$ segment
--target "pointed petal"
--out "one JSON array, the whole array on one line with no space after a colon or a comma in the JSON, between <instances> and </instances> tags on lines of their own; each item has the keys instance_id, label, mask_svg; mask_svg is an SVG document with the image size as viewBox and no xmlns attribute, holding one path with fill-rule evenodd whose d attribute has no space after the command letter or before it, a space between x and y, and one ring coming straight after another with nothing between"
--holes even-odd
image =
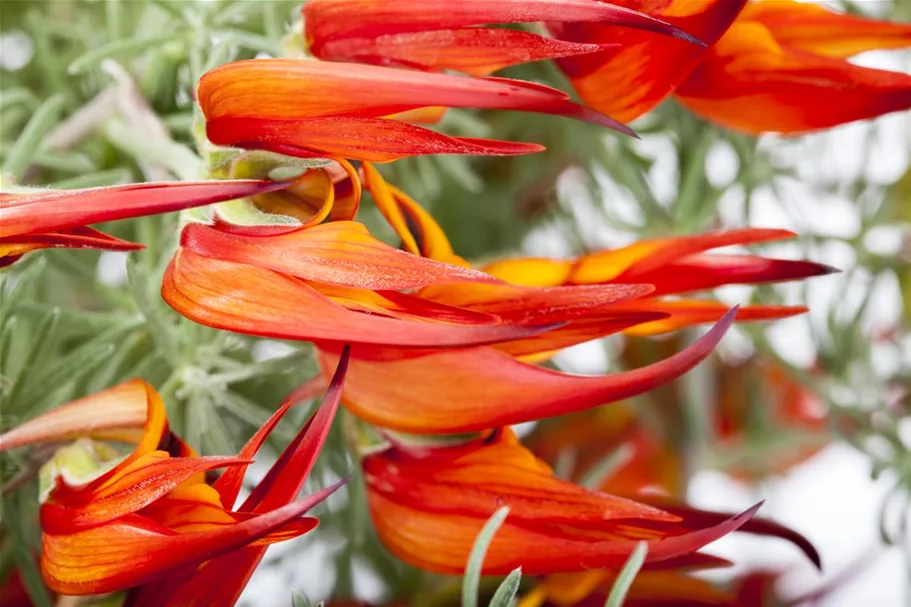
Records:
<instances>
[{"instance_id":1,"label":"pointed petal","mask_svg":"<svg viewBox=\"0 0 911 607\"><path fill-rule=\"evenodd\" d=\"M776 537L789 541L799 548L818 569L822 568L820 555L814 545L803 535L788 527L767 519L753 519L740 528L742 532L758 535ZM714 525L728 518L730 514L693 508L684 504L674 503L669 500L653 497L641 497L642 501L682 517L685 526L691 529Z\"/></svg>"},{"instance_id":2,"label":"pointed petal","mask_svg":"<svg viewBox=\"0 0 911 607\"><path fill-rule=\"evenodd\" d=\"M509 283L517 285L540 287L554 287L569 283L574 265L573 261L545 258L537 258L529 257L498 260L484 267L483 271Z\"/></svg>"},{"instance_id":3,"label":"pointed petal","mask_svg":"<svg viewBox=\"0 0 911 607\"><path fill-rule=\"evenodd\" d=\"M226 181L144 183L78 190L50 191L7 199L0 202L2 217L0 224L0 238L17 235L50 232L96 223L175 211L248 196L258 193L286 188L287 183L266 181L235 180Z\"/></svg>"},{"instance_id":4,"label":"pointed petal","mask_svg":"<svg viewBox=\"0 0 911 607\"><path fill-rule=\"evenodd\" d=\"M244 446L238 454L238 459L252 459L277 425L291 407L303 401L314 397L326 387L326 382L322 375L317 375L299 386L288 396L276 412L257 431ZM246 466L238 465L227 469L212 485L219 494L221 503L227 508L232 508L241 488Z\"/></svg>"},{"instance_id":5,"label":"pointed petal","mask_svg":"<svg viewBox=\"0 0 911 607\"><path fill-rule=\"evenodd\" d=\"M617 333L637 326L666 318L668 314L656 311L632 311L626 312L614 311L610 318L589 320L576 320L558 328L539 335L494 345L496 349L515 357L522 357L525 362L541 363L561 349Z\"/></svg>"},{"instance_id":6,"label":"pointed petal","mask_svg":"<svg viewBox=\"0 0 911 607\"><path fill-rule=\"evenodd\" d=\"M475 538L487 518L438 513L409 508L375 492L368 492L368 505L379 537L391 552L407 563L428 571L451 574L463 574ZM487 552L482 570L485 575L504 575L519 566L526 575L538 575L601 568L620 569L639 542L632 539L600 540L574 538L560 532L560 527L552 528L515 524L508 517L494 537ZM753 517L758 509L758 505L717 525L680 535L648 540L647 562L658 562L692 553L741 527ZM498 503L492 502L488 510L488 516L496 510ZM630 521L630 531L635 531L635 521Z\"/></svg>"},{"instance_id":7,"label":"pointed petal","mask_svg":"<svg viewBox=\"0 0 911 607\"><path fill-rule=\"evenodd\" d=\"M408 110L431 106L528 111L563 116L583 120L625 132L630 131L612 119L568 100L568 96L559 90L533 83L497 78L480 79L375 66L290 59L258 59L233 62L211 70L201 77L198 89L198 99L207 120L229 117L296 121L308 118L347 117L379 117Z\"/></svg>"},{"instance_id":8,"label":"pointed petal","mask_svg":"<svg viewBox=\"0 0 911 607\"><path fill-rule=\"evenodd\" d=\"M551 30L557 38L582 43L618 43L618 48L590 54L558 59L558 65L569 77L582 100L589 106L627 123L655 107L681 83L706 53L706 48L649 32L621 29L586 23L566 23L564 19L556 19L564 23L551 24ZM643 9L689 33L711 47L730 26L747 0L676 0L672 2L661 2ZM641 4L627 1L623 4L635 6Z\"/></svg>"},{"instance_id":9,"label":"pointed petal","mask_svg":"<svg viewBox=\"0 0 911 607\"><path fill-rule=\"evenodd\" d=\"M139 379L134 379L105 390L68 403L30 420L0 436L0 451L38 443L71 440L82 436L136 443L138 448L121 466L158 446L167 429L167 423L164 405L156 392L150 385Z\"/></svg>"},{"instance_id":10,"label":"pointed petal","mask_svg":"<svg viewBox=\"0 0 911 607\"><path fill-rule=\"evenodd\" d=\"M319 0L304 4L305 35L318 56L320 42L342 38L361 37L373 38L381 35L458 28L467 26L502 23L529 23L543 21L597 22L607 26L623 26L651 31L695 42L689 35L653 17L612 4L579 0L474 0L388 0L365 2L359 0Z\"/></svg>"},{"instance_id":11,"label":"pointed petal","mask_svg":"<svg viewBox=\"0 0 911 607\"><path fill-rule=\"evenodd\" d=\"M822 264L800 260L782 260L754 256L709 254L711 255L692 255L670 263L652 271L637 272L631 280L656 285L654 296L705 290L728 284L758 284L791 280L797 280L839 272L836 268ZM626 282L626 277L621 277L619 281Z\"/></svg>"},{"instance_id":12,"label":"pointed petal","mask_svg":"<svg viewBox=\"0 0 911 607\"><path fill-rule=\"evenodd\" d=\"M625 330L626 335L645 336L661 334L704 323L715 322L729 310L728 306L722 302L699 300L647 300L639 302L633 302L628 306L622 303L615 304L618 309L625 308L631 311L666 313L666 318L637 325ZM805 313L809 310L803 306L756 305L740 307L735 318L737 322L782 319Z\"/></svg>"},{"instance_id":13,"label":"pointed petal","mask_svg":"<svg viewBox=\"0 0 911 607\"><path fill-rule=\"evenodd\" d=\"M505 341L539 333L553 327L470 326L400 320L352 311L334 303L300 280L258 267L204 257L186 249L180 249L171 262L163 278L162 295L166 302L185 317L205 325L252 335L309 341L342 342L394 345L404 347L426 347L443 348Z\"/></svg>"},{"instance_id":14,"label":"pointed petal","mask_svg":"<svg viewBox=\"0 0 911 607\"><path fill-rule=\"evenodd\" d=\"M752 134L775 132L790 134L804 133L911 108L911 75L854 65L844 60L815 55L780 45L771 29L757 22L745 21L736 23L705 57L698 67L677 90L678 99L687 107L704 118L728 128Z\"/></svg>"},{"instance_id":15,"label":"pointed petal","mask_svg":"<svg viewBox=\"0 0 911 607\"><path fill-rule=\"evenodd\" d=\"M589 320L595 315L609 316L617 303L635 301L653 292L654 288L648 284L609 284L532 288L501 284L484 284L471 283L439 285L422 289L421 296L440 303L494 315L511 324L546 324L580 319Z\"/></svg>"},{"instance_id":16,"label":"pointed petal","mask_svg":"<svg viewBox=\"0 0 911 607\"><path fill-rule=\"evenodd\" d=\"M622 248L604 250L586 255L578 259L570 277L570 281L577 284L588 284L606 282L622 277L625 282L633 282L639 275L651 272L676 261L684 257L716 248L735 245L746 245L796 237L793 232L777 229L745 228L736 230L659 239L643 240Z\"/></svg>"},{"instance_id":17,"label":"pointed petal","mask_svg":"<svg viewBox=\"0 0 911 607\"><path fill-rule=\"evenodd\" d=\"M42 529L45 533L64 534L94 528L139 510L163 496L196 474L215 469L250 462L227 457L171 458L164 452L156 451L143 455L129 464L81 489L73 490L58 489L51 494L51 500L42 505L40 512Z\"/></svg>"},{"instance_id":18,"label":"pointed petal","mask_svg":"<svg viewBox=\"0 0 911 607\"><path fill-rule=\"evenodd\" d=\"M466 28L383 35L372 38L345 38L311 47L321 60L346 61L435 71L452 70L475 76L484 76L503 68L523 63L589 53L604 49L608 45L567 42L522 31L496 28Z\"/></svg>"},{"instance_id":19,"label":"pointed petal","mask_svg":"<svg viewBox=\"0 0 911 607\"><path fill-rule=\"evenodd\" d=\"M142 249L144 245L119 239L88 227L77 227L58 231L36 234L12 236L0 239L0 266L8 265L26 253L35 250L47 248L83 248L116 251L130 251Z\"/></svg>"},{"instance_id":20,"label":"pointed petal","mask_svg":"<svg viewBox=\"0 0 911 607\"><path fill-rule=\"evenodd\" d=\"M905 48L911 46L911 24L872 19L857 15L833 12L822 6L797 2L755 2L746 6L741 19L760 23L773 32L777 41L784 46L834 58L846 58L865 51Z\"/></svg>"},{"instance_id":21,"label":"pointed petal","mask_svg":"<svg viewBox=\"0 0 911 607\"><path fill-rule=\"evenodd\" d=\"M291 522L321 501L339 486L334 486L278 509L220 529L178 535L142 516L131 514L109 524L76 533L63 535L44 534L41 565L44 580L53 591L70 595L100 594L122 590L144 583L182 565L202 562L252 543Z\"/></svg>"},{"instance_id":22,"label":"pointed petal","mask_svg":"<svg viewBox=\"0 0 911 607\"><path fill-rule=\"evenodd\" d=\"M586 409L642 393L682 375L710 354L733 320L736 310L731 310L705 335L685 350L656 364L630 371L604 376L583 376L566 374L526 364L491 348L482 348L432 352L409 352L398 349L355 345L352 350L351 367L345 388L344 401L349 410L370 423L397 430L422 434L455 433L487 429ZM320 361L323 368L332 368L338 354L325 347L320 349Z\"/></svg>"},{"instance_id":23,"label":"pointed petal","mask_svg":"<svg viewBox=\"0 0 911 607\"><path fill-rule=\"evenodd\" d=\"M250 149L261 149L292 156L305 158L329 155L373 162L387 162L407 157L429 154L518 155L539 152L545 148L537 144L500 141L448 136L425 128L399 121L381 118L341 116L299 119L295 120L226 116L210 119L206 124L207 137L215 144Z\"/></svg>"},{"instance_id":24,"label":"pointed petal","mask_svg":"<svg viewBox=\"0 0 911 607\"><path fill-rule=\"evenodd\" d=\"M282 453L242 506L243 511L262 512L279 507L293 500L301 490L325 442L339 405L349 363L350 345L343 348L338 364L323 401L304 428Z\"/></svg>"},{"instance_id":25,"label":"pointed petal","mask_svg":"<svg viewBox=\"0 0 911 607\"><path fill-rule=\"evenodd\" d=\"M413 289L439 283L472 281L497 282L493 278L479 271L442 263L407 253L389 246L373 238L362 224L350 221L337 221L279 235L259 237L230 234L198 224L186 226L181 237L182 246L201 255L241 263L254 265L295 276L309 281L362 289L387 290Z\"/></svg>"}]
</instances>

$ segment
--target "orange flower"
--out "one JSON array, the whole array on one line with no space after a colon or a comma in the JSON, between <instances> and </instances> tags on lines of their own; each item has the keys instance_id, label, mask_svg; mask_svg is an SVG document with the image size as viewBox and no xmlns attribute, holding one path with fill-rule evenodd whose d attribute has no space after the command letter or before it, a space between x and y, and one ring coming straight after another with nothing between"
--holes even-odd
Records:
<instances>
[{"instance_id":1,"label":"orange flower","mask_svg":"<svg viewBox=\"0 0 911 607\"><path fill-rule=\"evenodd\" d=\"M340 483L294 502L326 438L337 406L345 371L345 355L322 406L240 507L234 510L246 466L288 409L298 401L291 397L249 441L236 457L199 457L168 430L162 401L151 387L137 379L55 409L0 436L0 449L81 437L81 441L60 450L46 469L53 482L39 512L44 536L40 568L50 589L67 595L100 594L134 587L131 605L176 605L180 604L233 605L269 544L296 537L316 527L317 519L301 516L339 487ZM107 444L88 441L86 437L132 443L137 446L122 459ZM205 471L229 467L213 485L205 483ZM217 585L210 580L215 571L219 577Z\"/></svg>"},{"instance_id":2,"label":"orange flower","mask_svg":"<svg viewBox=\"0 0 911 607\"><path fill-rule=\"evenodd\" d=\"M586 0L436 0L313 0L303 5L304 34L312 54L322 60L358 62L438 71L448 69L478 76L483 76L508 66L532 61L590 53L602 49L606 45L567 42L513 29L473 27L493 23L529 23L543 21L592 22L607 26L629 27L681 38L693 43L689 35L655 18L616 5Z\"/></svg>"},{"instance_id":3,"label":"orange flower","mask_svg":"<svg viewBox=\"0 0 911 607\"><path fill-rule=\"evenodd\" d=\"M595 44L616 40L622 47L558 60L582 99L592 107L627 122L648 111L673 92L682 103L702 117L726 127L753 134L765 132L802 133L911 108L911 75L853 65L845 59L863 51L911 46L911 26L838 13L816 5L793 1L755 2L745 5L745 0L625 0L619 3L662 18L710 44L708 49L680 44L677 40L639 31L610 29L591 24L559 24L553 31L560 39Z\"/></svg>"},{"instance_id":4,"label":"orange flower","mask_svg":"<svg viewBox=\"0 0 911 607\"><path fill-rule=\"evenodd\" d=\"M602 568L620 568L640 540L648 543L647 563L671 564L716 562L698 553L702 547L731 532L748 525L759 505L731 518L711 513L671 512L604 493L593 492L554 477L549 467L520 445L511 430L504 429L471 444L445 448L410 449L396 446L364 458L363 465L370 512L379 537L391 552L408 563L429 571L458 574L464 571L473 542L486 520L501 506L509 506L509 516L494 537L485 557L483 573L504 574L521 565L524 574L536 575Z\"/></svg>"},{"instance_id":5,"label":"orange flower","mask_svg":"<svg viewBox=\"0 0 911 607\"><path fill-rule=\"evenodd\" d=\"M563 323L545 332L483 348L404 350L394 344L353 344L350 370L343 401L354 414L375 425L417 434L462 432L487 429L590 408L651 390L685 373L709 355L735 316L720 302L691 299L662 300L655 297L734 283L757 283L806 277L831 272L831 268L810 262L775 260L760 257L704 254L707 249L735 244L746 244L793 236L787 231L748 229L716 234L645 241L619 249L599 252L573 260L535 259L506 260L486 266L485 271L508 284L442 284L425 286L417 294L439 304L493 314L510 323ZM622 331L649 334L707 322L719 322L714 329L688 348L667 359L639 369L598 377L564 374L535 365L562 348ZM418 204L368 170L365 184L409 250L459 263L441 229ZM738 320L782 318L806 311L803 307L774 306L748 306L736 312ZM334 367L339 348L322 343L318 345L324 371ZM515 306L522 302L537 302L535 306Z\"/></svg>"},{"instance_id":6,"label":"orange flower","mask_svg":"<svg viewBox=\"0 0 911 607\"><path fill-rule=\"evenodd\" d=\"M287 183L255 180L144 183L78 190L40 191L33 193L0 193L0 267L10 265L26 253L35 249L64 247L115 250L135 250L144 246L109 236L87 226L91 224L169 212L263 193L287 187Z\"/></svg>"},{"instance_id":7,"label":"orange flower","mask_svg":"<svg viewBox=\"0 0 911 607\"><path fill-rule=\"evenodd\" d=\"M439 107L517 110L551 114L580 119L630 133L629 129L604 115L571 102L565 93L539 84L512 80L471 78L374 66L289 59L262 59L229 63L205 73L199 81L198 99L206 121L207 138L219 145L266 150L291 156L304 157L328 156L378 162L425 154L517 155L543 150L536 144L452 137L393 118L393 114Z\"/></svg>"}]
</instances>

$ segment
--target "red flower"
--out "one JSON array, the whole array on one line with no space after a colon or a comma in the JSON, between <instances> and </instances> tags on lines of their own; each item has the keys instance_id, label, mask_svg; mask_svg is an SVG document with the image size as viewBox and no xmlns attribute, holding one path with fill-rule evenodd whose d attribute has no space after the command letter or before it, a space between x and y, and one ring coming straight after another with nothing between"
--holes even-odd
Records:
<instances>
[{"instance_id":1,"label":"red flower","mask_svg":"<svg viewBox=\"0 0 911 607\"><path fill-rule=\"evenodd\" d=\"M132 606L186 604L233 605L269 544L298 536L316 527L317 519L301 516L339 487L339 483L295 502L325 440L338 403L345 372L345 355L323 404L241 506L233 509L240 490L245 468L287 410L297 402L297 397L287 400L235 457L199 457L168 430L163 403L153 389L137 379L59 407L0 436L0 450L36 443L86 437L136 443L136 447L124 458L117 458L112 446L83 440L63 449L50 464L54 482L40 510L43 538L41 569L50 589L68 595L97 594L133 588ZM206 484L204 472L228 467L213 485Z\"/></svg>"},{"instance_id":2,"label":"red flower","mask_svg":"<svg viewBox=\"0 0 911 607\"><path fill-rule=\"evenodd\" d=\"M305 36L311 53L320 59L334 61L348 61L437 71L447 69L482 76L508 66L526 62L589 53L614 44L592 44L568 42L513 29L473 27L493 23L528 23L544 21L593 22L612 29L616 26L634 28L676 37L695 42L689 35L653 17L616 5L588 0L386 0L312 0L303 6Z\"/></svg>"},{"instance_id":3,"label":"red flower","mask_svg":"<svg viewBox=\"0 0 911 607\"><path fill-rule=\"evenodd\" d=\"M145 183L79 190L41 191L34 193L0 193L0 267L12 264L24 254L35 249L64 247L115 250L136 250L144 245L117 239L87 226L91 224L169 212L263 193L287 187L288 183L251 180Z\"/></svg>"},{"instance_id":4,"label":"red flower","mask_svg":"<svg viewBox=\"0 0 911 607\"><path fill-rule=\"evenodd\" d=\"M845 58L867 50L900 48L911 45L911 26L837 13L816 5L794 1L754 2L746 5L745 0L625 0L620 3L664 19L710 44L705 49L646 32L608 28L592 24L562 23L552 29L559 38L580 43L600 44L617 41L621 46L591 54L558 60L584 102L625 122L640 116L673 92L684 105L705 118L726 127L754 134L765 132L802 133L911 108L911 75L857 66Z\"/></svg>"}]
</instances>

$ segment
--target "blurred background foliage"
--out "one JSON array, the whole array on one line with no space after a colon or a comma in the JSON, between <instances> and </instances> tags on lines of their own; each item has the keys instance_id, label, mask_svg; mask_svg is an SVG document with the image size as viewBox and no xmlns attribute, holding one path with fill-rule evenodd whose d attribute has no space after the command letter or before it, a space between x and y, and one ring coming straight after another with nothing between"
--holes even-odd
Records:
<instances>
[{"instance_id":1,"label":"blurred background foliage","mask_svg":"<svg viewBox=\"0 0 911 607\"><path fill-rule=\"evenodd\" d=\"M673 482L683 496L694 471L720 468L752 483L783 472L831 440L844 440L869 457L872 474L887 474L895 485L882 511L900 513L883 523L883 538L908 550L911 424L907 391L911 381L911 182L909 121L850 126L857 167L830 157L845 133L789 140L740 136L714 128L669 102L634 125L643 139L624 138L571 120L520 113L449 111L439 127L453 134L541 142L545 153L513 158L429 157L404 160L382 168L391 180L424 204L444 226L459 254L479 262L507 254L574 255L643 238L750 225L795 228L800 239L762 250L829 263L845 270L814 295L815 284L733 289L719 295L734 303L810 303L814 314L783 326L804 341L798 357L769 325L742 325L713 361L666 388L617 407L666 442L673 461L683 463ZM193 85L201 73L228 60L300 53L298 0L2 0L0 7L0 160L4 184L77 188L147 180L205 178L205 167L195 151ZM125 221L104 230L149 246L133 256L86 251L45 251L0 274L0 400L3 430L68 400L140 375L162 391L174 429L205 453L233 453L293 387L316 372L309 348L209 330L179 318L158 297L159 280L176 238L176 216ZM266 564L318 550L335 564L335 597L350 597L365 570L380 581L384 596L422 606L454 604L459 581L421 574L395 561L375 542L364 507L363 488L337 425L313 481L319 486L353 471L355 479L323 509L320 532L271 551ZM2 454L3 518L0 540L0 578L19 567L36 604L50 605L36 569L35 474L45 452L26 460ZM593 359L591 346L556 360L573 370L600 372L638 365L680 347L694 336L686 334L669 339L611 339ZM558 470L571 475L585 455L590 473L619 450L625 435L595 454L550 454ZM845 10L872 12L896 20L911 20L911 1L837 2ZM509 68L500 75L543 82L569 91L568 83L551 63ZM293 411L273 440L284 445L308 411ZM848 230L827 230L828 202L847 217ZM884 135L905 149L889 162L876 155ZM392 237L368 204L362 218L380 236ZM566 419L540 423L532 439L557 432Z\"/></svg>"}]
</instances>

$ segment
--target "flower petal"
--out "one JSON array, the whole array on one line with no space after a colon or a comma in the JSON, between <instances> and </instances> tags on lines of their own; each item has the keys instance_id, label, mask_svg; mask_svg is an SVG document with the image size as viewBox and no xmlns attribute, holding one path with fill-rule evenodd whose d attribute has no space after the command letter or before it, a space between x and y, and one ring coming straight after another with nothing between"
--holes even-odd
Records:
<instances>
[{"instance_id":1,"label":"flower petal","mask_svg":"<svg viewBox=\"0 0 911 607\"><path fill-rule=\"evenodd\" d=\"M681 300L646 300L629 304L620 303L616 304L617 309L625 309L631 311L665 313L665 318L636 325L624 331L627 335L647 336L660 334L699 324L715 322L729 310L728 306L721 302L701 300ZM780 319L806 313L808 309L803 306L756 305L739 307L735 318L736 322Z\"/></svg>"},{"instance_id":2,"label":"flower petal","mask_svg":"<svg viewBox=\"0 0 911 607\"><path fill-rule=\"evenodd\" d=\"M125 465L142 454L156 449L167 431L167 421L164 405L153 387L139 379L135 379L68 403L30 420L0 436L0 451L38 443L70 440L83 436L127 442L138 444L133 454L120 465Z\"/></svg>"},{"instance_id":3,"label":"flower petal","mask_svg":"<svg viewBox=\"0 0 911 607\"><path fill-rule=\"evenodd\" d=\"M865 51L895 49L911 46L911 24L872 19L863 16L834 12L820 5L797 2L779 2L751 2L742 13L742 20L759 22L773 32L777 41L784 46L834 58L847 58Z\"/></svg>"},{"instance_id":4,"label":"flower petal","mask_svg":"<svg viewBox=\"0 0 911 607\"><path fill-rule=\"evenodd\" d=\"M278 235L259 237L230 234L198 224L187 225L182 234L181 243L187 249L204 256L257 266L288 274L310 281L354 288L380 290L401 290L418 288L433 284L451 282L497 282L494 278L476 270L442 263L407 253L389 246L373 238L362 224L350 221L338 221Z\"/></svg>"},{"instance_id":5,"label":"flower petal","mask_svg":"<svg viewBox=\"0 0 911 607\"><path fill-rule=\"evenodd\" d=\"M225 116L209 119L206 124L207 137L215 144L250 149L261 149L296 157L309 157L329 155L373 162L387 162L406 157L428 154L517 155L539 152L545 148L537 144L489 140L450 136L404 122L382 118L341 116L297 119L279 119Z\"/></svg>"},{"instance_id":6,"label":"flower petal","mask_svg":"<svg viewBox=\"0 0 911 607\"><path fill-rule=\"evenodd\" d=\"M381 117L398 112L430 106L528 111L569 117L628 132L627 128L608 117L570 101L565 93L544 85L500 78L471 78L375 66L290 59L259 59L233 62L209 71L199 80L198 99L207 120L228 117L295 121L308 118L349 117Z\"/></svg>"},{"instance_id":7,"label":"flower petal","mask_svg":"<svg viewBox=\"0 0 911 607\"><path fill-rule=\"evenodd\" d=\"M643 29L695 42L689 35L655 18L618 5L584 0L486 0L376 0L365 2L361 0L317 0L305 4L303 10L306 36L318 57L321 42L342 38L361 37L373 38L381 35L459 28L467 26L502 23L529 23L543 21L597 22L607 26L620 26Z\"/></svg>"},{"instance_id":8,"label":"flower petal","mask_svg":"<svg viewBox=\"0 0 911 607\"><path fill-rule=\"evenodd\" d=\"M609 45L568 42L517 30L494 28L467 28L388 34L370 38L345 38L310 47L318 58L325 60L353 62L437 71L450 69L474 76L483 76L512 65L594 52L602 49Z\"/></svg>"},{"instance_id":9,"label":"flower petal","mask_svg":"<svg viewBox=\"0 0 911 607\"><path fill-rule=\"evenodd\" d=\"M583 43L617 43L619 47L595 53L558 59L558 65L569 77L582 100L589 106L623 121L630 121L649 111L674 91L706 53L706 48L649 32L615 28L593 23L570 23L558 18L562 23L551 24L551 31L560 39ZM730 27L747 0L673 0L640 8L687 32L711 46ZM623 5L639 8L642 2L622 0Z\"/></svg>"},{"instance_id":10,"label":"flower petal","mask_svg":"<svg viewBox=\"0 0 911 607\"><path fill-rule=\"evenodd\" d=\"M554 328L550 326L470 326L400 320L348 310L325 297L299 279L254 266L204 257L186 249L179 249L163 277L162 295L166 302L187 318L208 326L259 336L310 341L393 345L403 347L428 347L441 348L492 343L520 338Z\"/></svg>"},{"instance_id":11,"label":"flower petal","mask_svg":"<svg viewBox=\"0 0 911 607\"><path fill-rule=\"evenodd\" d=\"M254 194L282 189L289 184L282 182L247 180L227 181L141 183L89 189L50 191L4 199L0 203L3 218L0 222L0 238L18 235L51 232L97 223L168 212L249 196Z\"/></svg>"},{"instance_id":12,"label":"flower petal","mask_svg":"<svg viewBox=\"0 0 911 607\"><path fill-rule=\"evenodd\" d=\"M677 97L687 107L704 118L729 128L752 134L775 132L791 134L804 133L911 108L911 74L856 66L844 60L821 56L783 46L775 37L776 33L758 21L736 22L677 90Z\"/></svg>"},{"instance_id":13,"label":"flower petal","mask_svg":"<svg viewBox=\"0 0 911 607\"><path fill-rule=\"evenodd\" d=\"M83 248L116 251L130 251L142 249L144 245L127 241L110 236L92 228L83 226L58 231L36 234L12 236L0 239L0 268L11 264L24 254L30 251L47 248Z\"/></svg>"},{"instance_id":14,"label":"flower petal","mask_svg":"<svg viewBox=\"0 0 911 607\"><path fill-rule=\"evenodd\" d=\"M44 534L41 565L44 580L52 590L69 595L100 594L122 590L139 585L182 565L202 562L252 543L295 520L338 487L334 486L278 509L223 528L186 534L177 534L143 516L131 514L109 524L76 533L62 535Z\"/></svg>"},{"instance_id":15,"label":"flower petal","mask_svg":"<svg viewBox=\"0 0 911 607\"><path fill-rule=\"evenodd\" d=\"M360 418L383 427L421 434L454 433L487 429L586 409L639 394L680 376L709 355L733 320L736 310L731 310L705 335L685 350L656 364L630 371L604 376L583 376L566 374L523 363L492 348L482 348L424 352L356 345L352 347L351 365L343 399L346 406ZM336 351L327 346L319 348L322 369L332 368L337 357Z\"/></svg>"},{"instance_id":16,"label":"flower petal","mask_svg":"<svg viewBox=\"0 0 911 607\"><path fill-rule=\"evenodd\" d=\"M45 533L64 534L94 528L139 510L163 496L197 474L210 470L250 462L229 457L172 458L165 452L156 451L144 454L129 464L91 483L88 487L76 489L59 486L51 495L50 501L43 504L40 511L42 529Z\"/></svg>"}]
</instances>

